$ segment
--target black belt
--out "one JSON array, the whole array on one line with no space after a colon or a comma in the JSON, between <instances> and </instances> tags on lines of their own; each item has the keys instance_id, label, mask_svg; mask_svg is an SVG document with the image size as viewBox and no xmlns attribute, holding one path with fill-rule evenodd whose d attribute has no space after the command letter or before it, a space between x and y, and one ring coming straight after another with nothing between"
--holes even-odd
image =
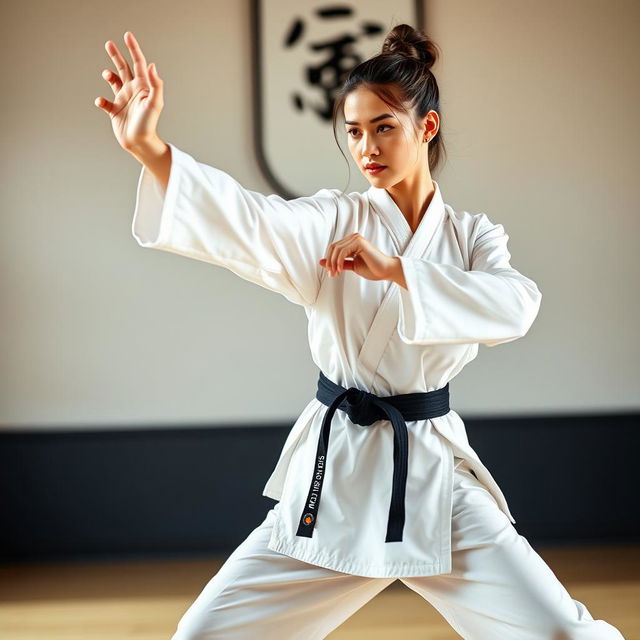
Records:
<instances>
[{"instance_id":1,"label":"black belt","mask_svg":"<svg viewBox=\"0 0 640 640\"><path fill-rule=\"evenodd\" d=\"M394 429L394 462L392 494L385 542L402 541L405 516L405 497L408 466L408 434L405 420L414 421L442 416L449 412L449 383L440 389L428 392L422 392L379 397L374 394L352 387L347 389L333 382L320 371L316 398L328 406L319 435L315 467L308 496L300 519L296 535L311 538L316 523L326 462L331 423L336 408L346 411L351 421L362 426L368 426L379 420L390 420Z\"/></svg>"}]
</instances>

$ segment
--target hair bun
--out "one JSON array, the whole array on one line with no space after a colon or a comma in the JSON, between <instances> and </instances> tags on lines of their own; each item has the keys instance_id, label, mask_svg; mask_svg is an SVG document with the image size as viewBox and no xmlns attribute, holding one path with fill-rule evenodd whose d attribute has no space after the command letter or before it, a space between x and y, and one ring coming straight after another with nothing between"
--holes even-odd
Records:
<instances>
[{"instance_id":1,"label":"hair bun","mask_svg":"<svg viewBox=\"0 0 640 640\"><path fill-rule=\"evenodd\" d=\"M437 45L420 29L416 29L408 24L398 24L387 35L382 46L381 53L400 55L421 61L430 69L439 57Z\"/></svg>"}]
</instances>

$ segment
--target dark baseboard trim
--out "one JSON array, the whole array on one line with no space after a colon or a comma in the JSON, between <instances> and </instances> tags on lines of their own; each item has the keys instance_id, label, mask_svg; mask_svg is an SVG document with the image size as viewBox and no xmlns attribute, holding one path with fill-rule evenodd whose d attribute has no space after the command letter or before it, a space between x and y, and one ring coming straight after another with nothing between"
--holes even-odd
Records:
<instances>
[{"instance_id":1,"label":"dark baseboard trim","mask_svg":"<svg viewBox=\"0 0 640 640\"><path fill-rule=\"evenodd\" d=\"M104 558L173 557L230 553L264 517L275 501L261 495L292 423L262 426L152 428L148 429L0 431L0 560L5 561L87 560ZM497 480L509 503L519 532L534 544L549 545L637 542L640 538L640 521L635 474L639 436L639 413L535 417L464 418L471 444Z\"/></svg>"}]
</instances>

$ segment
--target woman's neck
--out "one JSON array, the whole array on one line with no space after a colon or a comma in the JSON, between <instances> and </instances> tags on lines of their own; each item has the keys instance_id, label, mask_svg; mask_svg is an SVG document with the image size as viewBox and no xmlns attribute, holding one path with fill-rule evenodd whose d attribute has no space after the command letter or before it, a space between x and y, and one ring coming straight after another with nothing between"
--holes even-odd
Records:
<instances>
[{"instance_id":1,"label":"woman's neck","mask_svg":"<svg viewBox=\"0 0 640 640\"><path fill-rule=\"evenodd\" d=\"M435 192L435 186L433 183L430 172L428 170L416 174L416 175L406 179L387 189L388 192L404 216L409 226L414 234L418 227L430 203Z\"/></svg>"}]
</instances>

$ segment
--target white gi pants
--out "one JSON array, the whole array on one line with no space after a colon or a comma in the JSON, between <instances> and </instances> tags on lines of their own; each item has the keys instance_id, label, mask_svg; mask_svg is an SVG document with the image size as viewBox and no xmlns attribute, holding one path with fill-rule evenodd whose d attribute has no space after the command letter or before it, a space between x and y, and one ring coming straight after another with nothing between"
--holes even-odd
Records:
<instances>
[{"instance_id":1,"label":"white gi pants","mask_svg":"<svg viewBox=\"0 0 640 640\"><path fill-rule=\"evenodd\" d=\"M441 613L454 630L467 640L625 640L620 632L605 620L594 620L585 605L573 599L548 566L517 531L487 490L469 471L464 460L455 470L452 519L452 573L433 576L404 578L372 578L352 575L313 565L267 549L276 505L230 556L178 622L177 629L171 640L314 640L324 638L391 583L398 579L419 594Z\"/></svg>"}]
</instances>

